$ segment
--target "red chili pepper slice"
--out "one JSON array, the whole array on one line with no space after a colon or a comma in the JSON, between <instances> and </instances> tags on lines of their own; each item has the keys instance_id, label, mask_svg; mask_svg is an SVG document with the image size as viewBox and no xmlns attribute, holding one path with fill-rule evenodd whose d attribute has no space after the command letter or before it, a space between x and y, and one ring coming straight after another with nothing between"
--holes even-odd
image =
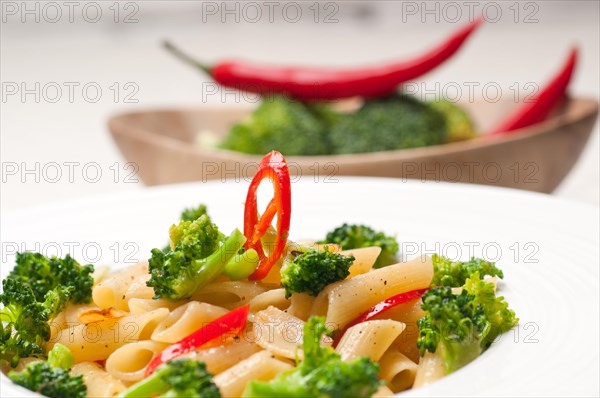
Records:
<instances>
[{"instance_id":1,"label":"red chili pepper slice","mask_svg":"<svg viewBox=\"0 0 600 398\"><path fill-rule=\"evenodd\" d=\"M398 294L382 301L360 315L345 326L337 335L333 343L333 347L336 347L347 330L353 326L372 319L376 316L381 314L397 306L421 297L429 288L420 289Z\"/></svg>"},{"instance_id":2,"label":"red chili pepper slice","mask_svg":"<svg viewBox=\"0 0 600 398\"><path fill-rule=\"evenodd\" d=\"M178 342L171 345L165 349L159 354L152 359L147 368L145 374L146 377L153 373L159 366L167 362L193 350L201 347L227 334L237 334L242 332L246 326L250 306L248 305L235 309L209 323Z\"/></svg>"},{"instance_id":3,"label":"red chili pepper slice","mask_svg":"<svg viewBox=\"0 0 600 398\"><path fill-rule=\"evenodd\" d=\"M541 90L528 102L522 104L492 130L489 134L505 134L531 125L543 121L550 113L562 100L565 96L566 90L571 79L576 65L578 52L577 48L572 48L566 61L561 69L550 81L545 87Z\"/></svg>"},{"instance_id":4,"label":"red chili pepper slice","mask_svg":"<svg viewBox=\"0 0 600 398\"><path fill-rule=\"evenodd\" d=\"M286 161L282 154L276 151L272 151L263 158L251 183L247 194L244 215L244 234L247 240L245 245L246 249L255 249L259 255L259 263L257 269L248 279L252 280L260 280L267 276L272 267L283 255L289 233L291 213L291 187L289 171ZM270 178L274 188L274 195L262 217L258 220L257 191L260 184L264 178ZM277 237L276 242L269 256L267 257L260 239L265 234L276 214L277 216Z\"/></svg>"},{"instance_id":5,"label":"red chili pepper slice","mask_svg":"<svg viewBox=\"0 0 600 398\"><path fill-rule=\"evenodd\" d=\"M166 48L183 60L208 73L219 84L244 91L262 94L283 93L300 100L333 100L358 96L370 98L388 95L394 92L399 85L423 75L449 59L484 20L479 18L456 32L443 42L429 51L413 59L374 67L351 69L319 68L313 67L290 67L255 65L243 62L224 62L211 67L205 66L182 52L169 43L165 43Z\"/></svg>"}]
</instances>

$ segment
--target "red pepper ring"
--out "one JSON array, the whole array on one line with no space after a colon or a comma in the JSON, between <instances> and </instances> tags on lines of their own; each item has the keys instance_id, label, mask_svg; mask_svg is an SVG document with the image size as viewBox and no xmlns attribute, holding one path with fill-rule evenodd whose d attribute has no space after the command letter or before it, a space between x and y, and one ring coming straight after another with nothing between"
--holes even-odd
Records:
<instances>
[{"instance_id":1,"label":"red pepper ring","mask_svg":"<svg viewBox=\"0 0 600 398\"><path fill-rule=\"evenodd\" d=\"M145 377L151 375L158 367L167 362L200 347L204 346L208 343L213 342L217 339L227 334L239 334L245 329L250 306L246 305L235 309L207 324L178 342L173 344L166 348L159 354L153 358L147 367L145 373Z\"/></svg>"},{"instance_id":2,"label":"red pepper ring","mask_svg":"<svg viewBox=\"0 0 600 398\"><path fill-rule=\"evenodd\" d=\"M248 279L253 280L260 280L267 276L272 267L283 255L289 233L291 213L291 185L289 171L286 161L282 154L276 151L272 151L263 158L251 183L247 194L244 213L244 234L247 239L245 246L246 250L253 249L257 251L259 256L259 263L257 269ZM258 218L257 189L264 178L271 178L274 190L274 196L260 220ZM277 215L277 235L276 242L269 256L267 257L260 239L265 233L275 215Z\"/></svg>"},{"instance_id":3,"label":"red pepper ring","mask_svg":"<svg viewBox=\"0 0 600 398\"><path fill-rule=\"evenodd\" d=\"M271 225L272 221L274 217L277 213L277 206L274 197L269 203L265 211L260 218L254 231L254 235L250 244L253 245L264 236L266 232Z\"/></svg>"},{"instance_id":4,"label":"red pepper ring","mask_svg":"<svg viewBox=\"0 0 600 398\"><path fill-rule=\"evenodd\" d=\"M376 304L368 310L363 313L347 324L337 335L334 340L333 345L334 349L336 347L348 329L363 322L370 320L376 316L381 314L396 306L400 305L421 297L430 288L424 288L403 293L390 297Z\"/></svg>"}]
</instances>

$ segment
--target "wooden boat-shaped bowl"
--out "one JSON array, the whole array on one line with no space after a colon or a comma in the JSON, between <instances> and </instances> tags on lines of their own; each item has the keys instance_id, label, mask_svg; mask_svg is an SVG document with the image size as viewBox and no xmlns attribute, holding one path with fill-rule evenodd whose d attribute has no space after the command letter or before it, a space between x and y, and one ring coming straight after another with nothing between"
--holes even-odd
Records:
<instances>
[{"instance_id":1,"label":"wooden boat-shaped bowl","mask_svg":"<svg viewBox=\"0 0 600 398\"><path fill-rule=\"evenodd\" d=\"M429 147L348 155L314 156L287 156L292 174L333 181L340 175L369 176L474 183L517 188L546 193L552 192L569 172L579 157L593 129L598 113L598 102L592 99L571 98L547 120L507 136L490 137L482 135L470 140ZM249 107L202 107L194 110L157 110L127 113L113 116L108 123L110 131L126 159L137 164L139 177L148 185L230 178L252 178L262 156L222 150L206 150L195 143L199 131L210 131L220 136L226 134L231 125L241 120L253 110ZM481 102L460 104L470 113L479 129L483 131L495 123L515 105L512 101L493 103Z\"/></svg>"}]
</instances>

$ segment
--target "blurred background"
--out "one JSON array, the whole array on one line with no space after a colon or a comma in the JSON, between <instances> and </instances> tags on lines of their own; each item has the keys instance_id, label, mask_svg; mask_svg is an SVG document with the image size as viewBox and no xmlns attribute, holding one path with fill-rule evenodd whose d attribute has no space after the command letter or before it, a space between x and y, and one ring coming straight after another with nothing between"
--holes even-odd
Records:
<instances>
[{"instance_id":1,"label":"blurred background","mask_svg":"<svg viewBox=\"0 0 600 398\"><path fill-rule=\"evenodd\" d=\"M208 63L231 58L278 64L341 66L376 65L382 61L406 58L423 52L478 15L483 15L487 22L450 61L416 81L421 94L437 91L447 83L455 83L468 95L470 86L479 98L486 83L501 87L503 96L512 98L517 90L526 90L528 82L545 83L561 66L572 44L580 46L580 59L569 93L598 100L600 83L600 58L599 1L504 1L428 2L396 1L300 2L118 1L74 2L2 1L0 74L2 85L0 153L2 165L1 206L3 210L92 194L141 189L144 185L136 175L136 166L126 161L107 130L107 119L112 115L126 111L177 107L192 108L207 106L237 107L254 103L256 97L217 92L207 95L202 84L211 78L181 63L160 46L166 38ZM598 124L573 170L553 193L558 197L599 205Z\"/></svg>"}]
</instances>

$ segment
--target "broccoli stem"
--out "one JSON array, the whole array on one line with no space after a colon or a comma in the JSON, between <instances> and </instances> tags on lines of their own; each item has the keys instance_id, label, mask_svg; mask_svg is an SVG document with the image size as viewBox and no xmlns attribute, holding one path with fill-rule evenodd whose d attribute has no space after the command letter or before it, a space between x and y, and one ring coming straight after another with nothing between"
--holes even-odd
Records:
<instances>
[{"instance_id":1,"label":"broccoli stem","mask_svg":"<svg viewBox=\"0 0 600 398\"><path fill-rule=\"evenodd\" d=\"M162 394L170 389L170 385L163 381L162 374L165 370L159 369L152 375L136 384L119 395L118 398L150 398Z\"/></svg>"},{"instance_id":2,"label":"broccoli stem","mask_svg":"<svg viewBox=\"0 0 600 398\"><path fill-rule=\"evenodd\" d=\"M198 270L198 275L202 275L199 281L199 286L195 289L198 289L214 281L218 276L222 274L227 264L235 257L246 241L246 238L240 230L236 228L229 237L226 238L222 246L209 256L202 260L198 260L201 264Z\"/></svg>"},{"instance_id":3,"label":"broccoli stem","mask_svg":"<svg viewBox=\"0 0 600 398\"><path fill-rule=\"evenodd\" d=\"M70 349L60 343L56 343L48 355L47 363L52 367L56 367L68 370L72 367L74 359Z\"/></svg>"},{"instance_id":4,"label":"broccoli stem","mask_svg":"<svg viewBox=\"0 0 600 398\"><path fill-rule=\"evenodd\" d=\"M227 263L224 269L223 273L231 279L234 280L238 280L245 279L254 272L258 264L259 259L258 254L255 249L250 249L241 254L237 255Z\"/></svg>"}]
</instances>

